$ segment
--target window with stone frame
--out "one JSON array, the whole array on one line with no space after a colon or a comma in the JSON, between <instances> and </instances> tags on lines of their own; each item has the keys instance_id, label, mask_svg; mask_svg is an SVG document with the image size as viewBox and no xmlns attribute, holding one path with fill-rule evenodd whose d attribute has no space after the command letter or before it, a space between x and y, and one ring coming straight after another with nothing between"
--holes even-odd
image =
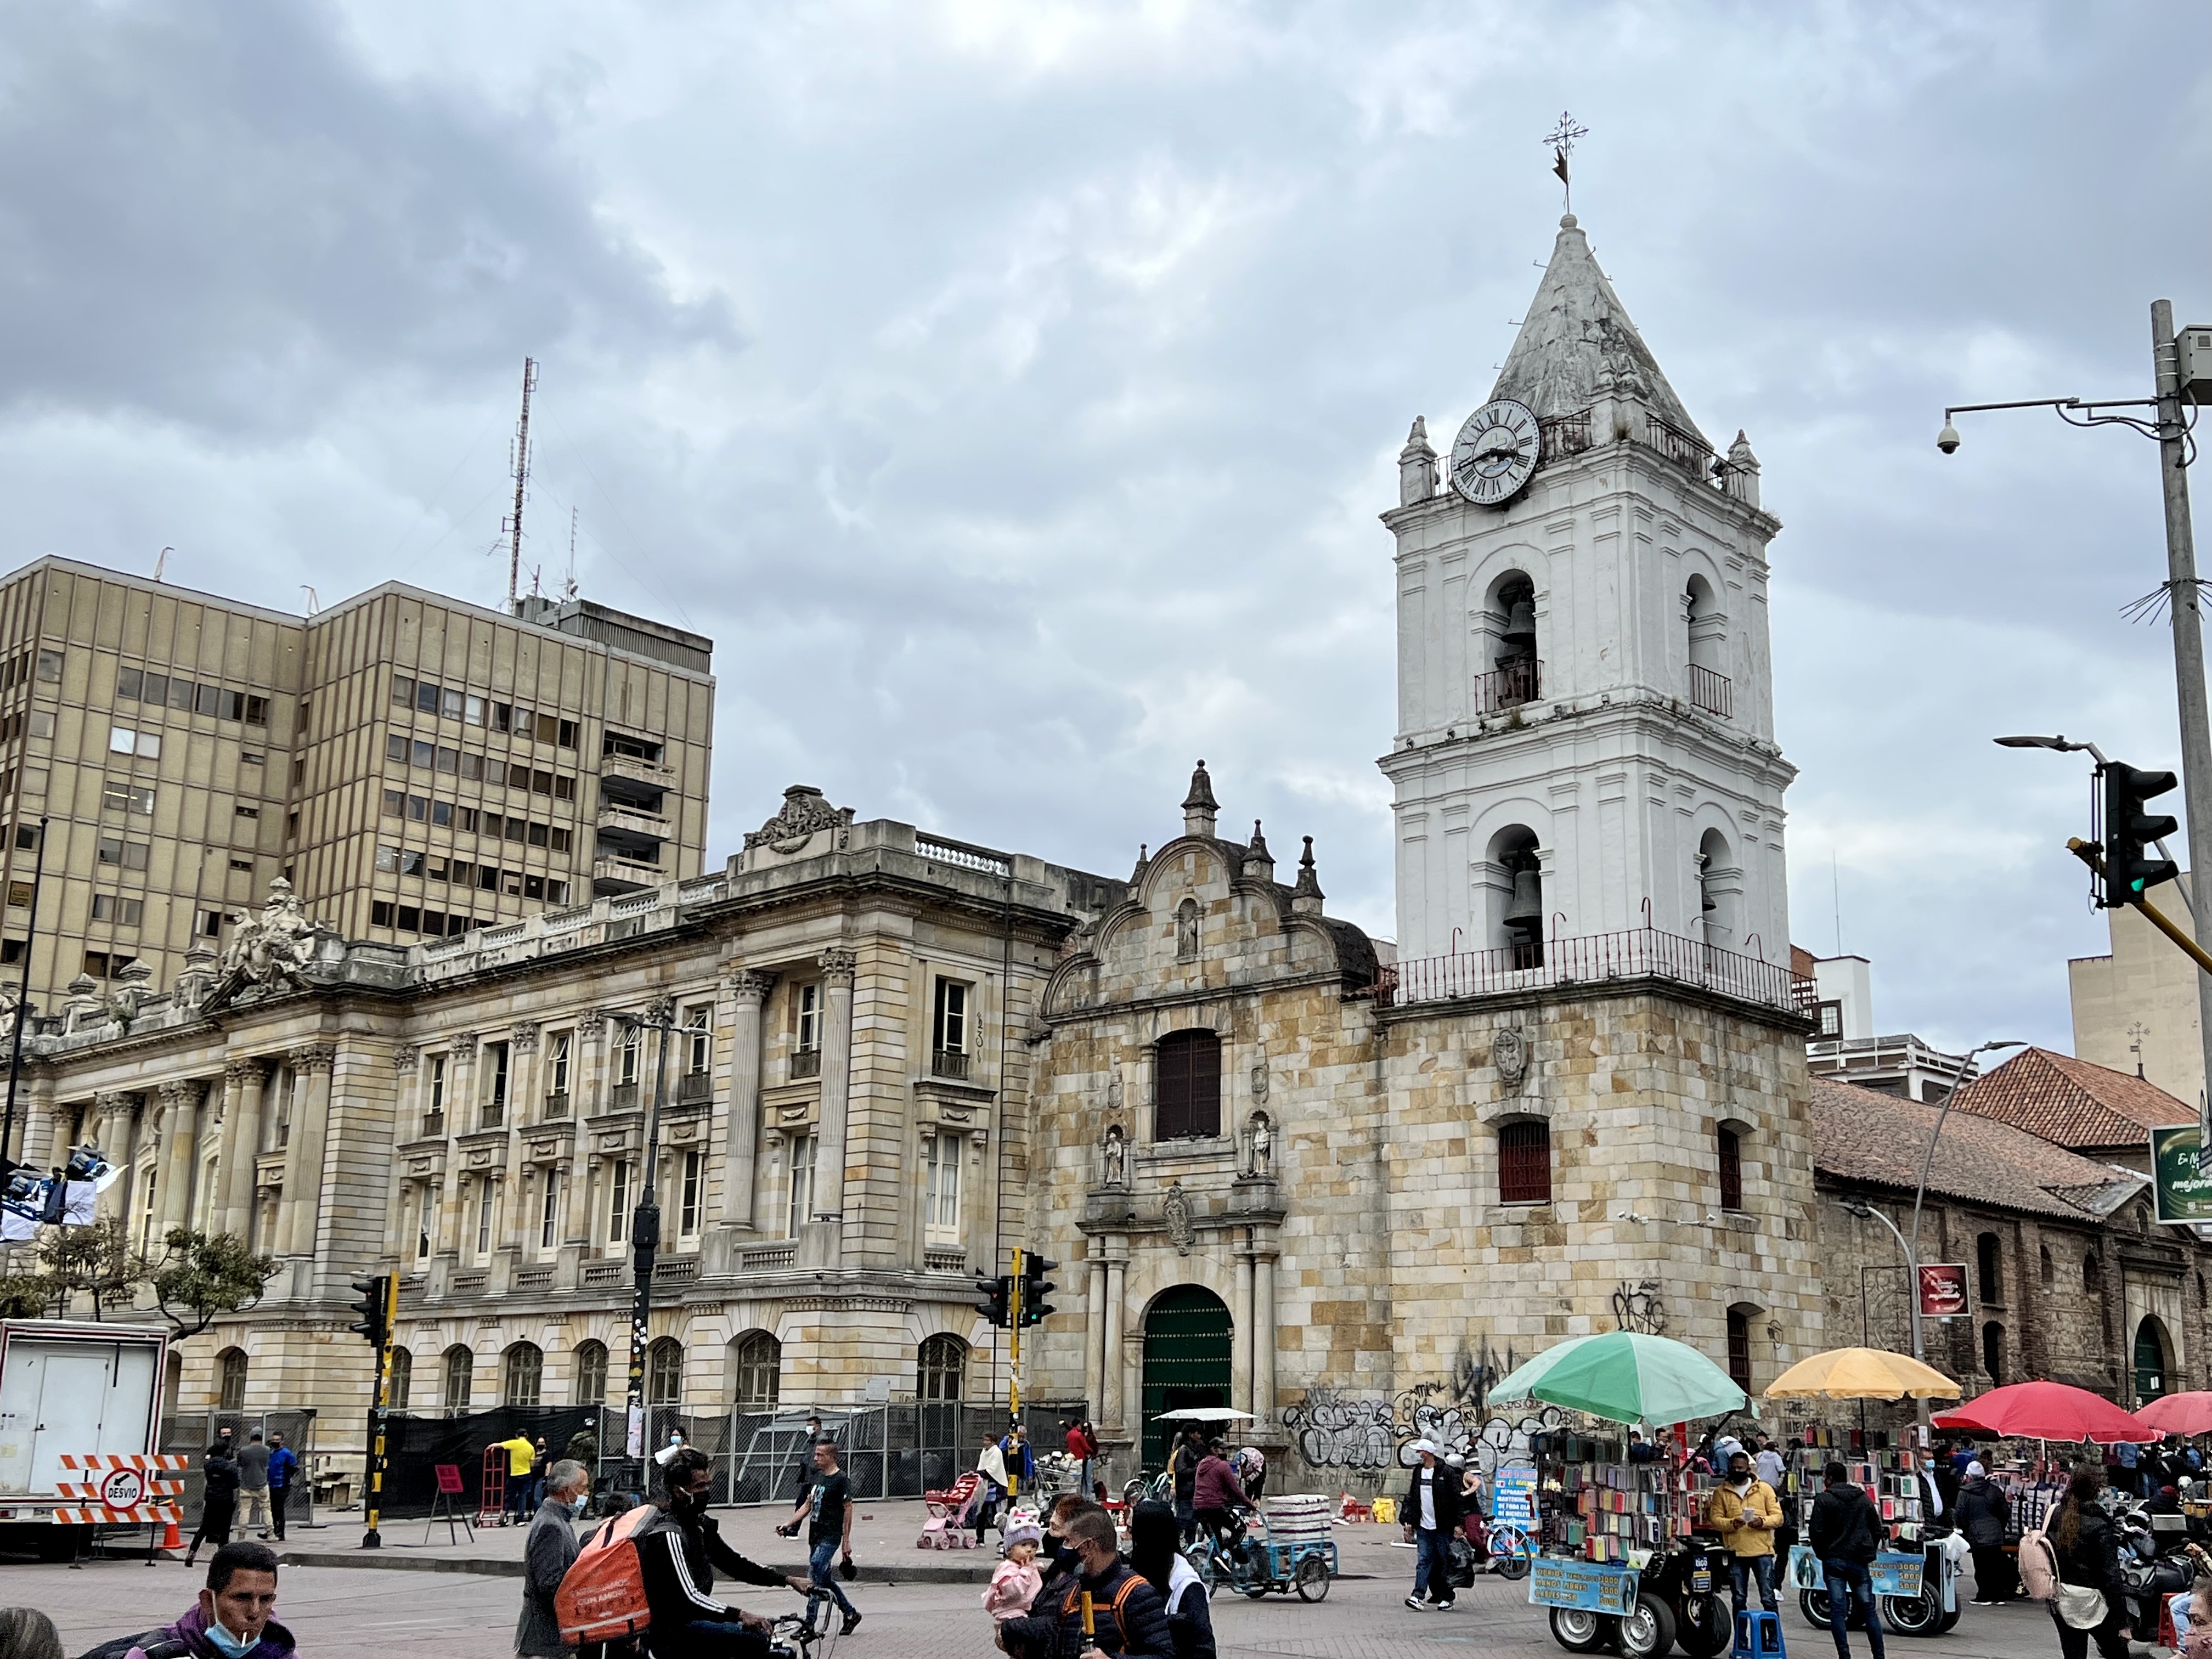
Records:
<instances>
[{"instance_id":1,"label":"window with stone frame","mask_svg":"<svg viewBox=\"0 0 2212 1659\"><path fill-rule=\"evenodd\" d=\"M594 1339L580 1344L574 1351L572 1403L580 1407L599 1406L605 1402L607 1389L609 1360L607 1346Z\"/></svg>"},{"instance_id":2,"label":"window with stone frame","mask_svg":"<svg viewBox=\"0 0 2212 1659\"><path fill-rule=\"evenodd\" d=\"M242 1349L234 1346L223 1351L217 1361L218 1410L236 1413L244 1409L249 1358Z\"/></svg>"},{"instance_id":3,"label":"window with stone frame","mask_svg":"<svg viewBox=\"0 0 2212 1659\"><path fill-rule=\"evenodd\" d=\"M656 1406L674 1406L683 1402L684 1348L674 1338L665 1337L653 1341L646 1356L647 1404Z\"/></svg>"},{"instance_id":4,"label":"window with stone frame","mask_svg":"<svg viewBox=\"0 0 2212 1659\"><path fill-rule=\"evenodd\" d=\"M1753 1379L1750 1325L1750 1310L1739 1307L1729 1309L1726 1317L1728 1369L1731 1380L1748 1395L1753 1394Z\"/></svg>"},{"instance_id":5,"label":"window with stone frame","mask_svg":"<svg viewBox=\"0 0 2212 1659\"><path fill-rule=\"evenodd\" d=\"M1206 1029L1174 1031L1161 1038L1156 1047L1154 1139L1158 1141L1218 1137L1220 1132L1221 1044L1217 1034Z\"/></svg>"},{"instance_id":6,"label":"window with stone frame","mask_svg":"<svg viewBox=\"0 0 2212 1659\"><path fill-rule=\"evenodd\" d=\"M741 1334L730 1344L730 1358L732 1404L739 1410L774 1410L779 1403L781 1352L780 1341L768 1331L756 1329Z\"/></svg>"},{"instance_id":7,"label":"window with stone frame","mask_svg":"<svg viewBox=\"0 0 2212 1659\"><path fill-rule=\"evenodd\" d=\"M1976 1242L1978 1300L1984 1305L2003 1305L2005 1301L2001 1269L2001 1240L1994 1231L1978 1234Z\"/></svg>"},{"instance_id":8,"label":"window with stone frame","mask_svg":"<svg viewBox=\"0 0 2212 1659\"><path fill-rule=\"evenodd\" d=\"M535 1345L523 1340L511 1345L503 1355L501 1399L502 1406L535 1407L539 1402L543 1373L544 1352Z\"/></svg>"},{"instance_id":9,"label":"window with stone frame","mask_svg":"<svg viewBox=\"0 0 2212 1659\"><path fill-rule=\"evenodd\" d=\"M1723 1126L1717 1128L1716 1137L1721 1208L1740 1212L1743 1207L1742 1170L1740 1137L1735 1129Z\"/></svg>"},{"instance_id":10,"label":"window with stone frame","mask_svg":"<svg viewBox=\"0 0 2212 1659\"><path fill-rule=\"evenodd\" d=\"M444 1353L442 1407L448 1415L458 1415L466 1412L471 1405L474 1358L472 1352L465 1345L454 1345Z\"/></svg>"},{"instance_id":11,"label":"window with stone frame","mask_svg":"<svg viewBox=\"0 0 2212 1659\"><path fill-rule=\"evenodd\" d=\"M387 1387L388 1409L403 1413L408 1409L411 1388L412 1353L406 1347L394 1347L391 1353Z\"/></svg>"},{"instance_id":12,"label":"window with stone frame","mask_svg":"<svg viewBox=\"0 0 2212 1659\"><path fill-rule=\"evenodd\" d=\"M922 1217L926 1237L930 1241L957 1241L959 1235L960 1169L962 1137L956 1133L927 1130L921 1138L925 1177L922 1197Z\"/></svg>"},{"instance_id":13,"label":"window with stone frame","mask_svg":"<svg viewBox=\"0 0 2212 1659\"><path fill-rule=\"evenodd\" d=\"M1540 1119L1518 1119L1500 1125L1498 1136L1499 1202L1508 1204L1534 1204L1552 1201L1552 1152L1548 1122Z\"/></svg>"},{"instance_id":14,"label":"window with stone frame","mask_svg":"<svg viewBox=\"0 0 2212 1659\"><path fill-rule=\"evenodd\" d=\"M940 1334L925 1340L919 1346L917 1357L917 1399L925 1403L957 1402L964 1397L965 1370L969 1346L954 1334Z\"/></svg>"},{"instance_id":15,"label":"window with stone frame","mask_svg":"<svg viewBox=\"0 0 2212 1659\"><path fill-rule=\"evenodd\" d=\"M711 1030L713 1010L711 1004L697 1004L689 1008L684 1014L684 1048L686 1076L703 1077L711 1071L713 1049Z\"/></svg>"}]
</instances>

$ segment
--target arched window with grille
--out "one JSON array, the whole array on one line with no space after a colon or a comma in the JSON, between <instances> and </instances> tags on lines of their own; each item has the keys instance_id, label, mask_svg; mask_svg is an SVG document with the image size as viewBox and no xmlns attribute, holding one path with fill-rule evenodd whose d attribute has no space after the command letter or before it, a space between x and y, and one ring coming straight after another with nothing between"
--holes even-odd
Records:
<instances>
[{"instance_id":1,"label":"arched window with grille","mask_svg":"<svg viewBox=\"0 0 2212 1659\"><path fill-rule=\"evenodd\" d=\"M1753 1382L1750 1319L1754 1309L1740 1305L1729 1309L1726 1318L1728 1366L1731 1380L1748 1395L1753 1393Z\"/></svg>"},{"instance_id":2,"label":"arched window with grille","mask_svg":"<svg viewBox=\"0 0 2212 1659\"><path fill-rule=\"evenodd\" d=\"M608 1350L605 1345L594 1340L588 1340L578 1346L574 1353L573 1404L579 1406L598 1406L605 1403L607 1389L608 1369Z\"/></svg>"},{"instance_id":3,"label":"arched window with grille","mask_svg":"<svg viewBox=\"0 0 2212 1659\"><path fill-rule=\"evenodd\" d=\"M1173 1031L1159 1040L1156 1048L1155 1118L1154 1138L1158 1141L1216 1137L1220 1133L1221 1045L1218 1036L1209 1030Z\"/></svg>"},{"instance_id":4,"label":"arched window with grille","mask_svg":"<svg viewBox=\"0 0 2212 1659\"><path fill-rule=\"evenodd\" d=\"M655 1406L672 1406L682 1403L683 1390L684 1351L681 1344L672 1338L664 1337L654 1341L647 1352L647 1404Z\"/></svg>"},{"instance_id":5,"label":"arched window with grille","mask_svg":"<svg viewBox=\"0 0 2212 1659\"><path fill-rule=\"evenodd\" d=\"M403 1413L408 1409L411 1389L412 1355L410 1351L404 1347L396 1347L392 1351L388 1386L389 1410Z\"/></svg>"},{"instance_id":6,"label":"arched window with grille","mask_svg":"<svg viewBox=\"0 0 2212 1659\"><path fill-rule=\"evenodd\" d=\"M957 1401L963 1397L965 1369L969 1351L968 1345L955 1335L942 1334L927 1338L919 1346L918 1357L917 1398L925 1403Z\"/></svg>"},{"instance_id":7,"label":"arched window with grille","mask_svg":"<svg viewBox=\"0 0 2212 1659\"><path fill-rule=\"evenodd\" d=\"M241 1349L234 1346L225 1350L217 1357L217 1376L218 1409L227 1412L239 1412L244 1409L248 1364L247 1354Z\"/></svg>"},{"instance_id":8,"label":"arched window with grille","mask_svg":"<svg viewBox=\"0 0 2212 1659\"><path fill-rule=\"evenodd\" d=\"M780 1401L781 1346L777 1339L767 1330L756 1329L740 1334L729 1345L730 1392L732 1403L740 1410L772 1411Z\"/></svg>"},{"instance_id":9,"label":"arched window with grille","mask_svg":"<svg viewBox=\"0 0 2212 1659\"><path fill-rule=\"evenodd\" d=\"M453 1345L444 1352L442 1407L449 1414L459 1414L469 1410L471 1397L474 1355L465 1345Z\"/></svg>"},{"instance_id":10,"label":"arched window with grille","mask_svg":"<svg viewBox=\"0 0 2212 1659\"><path fill-rule=\"evenodd\" d=\"M1522 1119L1502 1124L1498 1131L1498 1201L1507 1204L1549 1203L1552 1196L1551 1145L1548 1122L1540 1119Z\"/></svg>"},{"instance_id":11,"label":"arched window with grille","mask_svg":"<svg viewBox=\"0 0 2212 1659\"><path fill-rule=\"evenodd\" d=\"M544 1359L542 1350L527 1341L514 1343L505 1351L502 1362L501 1404L511 1407L534 1407L539 1404Z\"/></svg>"},{"instance_id":12,"label":"arched window with grille","mask_svg":"<svg viewBox=\"0 0 2212 1659\"><path fill-rule=\"evenodd\" d=\"M1740 1137L1735 1129L1723 1126L1717 1130L1717 1153L1721 1208L1740 1212L1743 1207L1742 1170Z\"/></svg>"}]
</instances>

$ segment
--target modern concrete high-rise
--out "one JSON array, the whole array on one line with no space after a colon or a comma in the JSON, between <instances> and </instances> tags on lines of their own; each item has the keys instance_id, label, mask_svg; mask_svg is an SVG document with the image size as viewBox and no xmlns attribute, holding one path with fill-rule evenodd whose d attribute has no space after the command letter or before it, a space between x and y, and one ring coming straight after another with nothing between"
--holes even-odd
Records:
<instances>
[{"instance_id":1,"label":"modern concrete high-rise","mask_svg":"<svg viewBox=\"0 0 2212 1659\"><path fill-rule=\"evenodd\" d=\"M11 993L25 951L39 818L50 823L30 980L33 1000L49 1001L76 979L168 981L196 946L220 951L228 920L263 900L277 876L290 879L309 914L349 939L410 944L700 872L703 855L714 689L708 639L588 602L523 599L517 617L392 582L305 617L60 558L44 557L0 580L0 813L7 825L0 969Z\"/></svg>"}]
</instances>

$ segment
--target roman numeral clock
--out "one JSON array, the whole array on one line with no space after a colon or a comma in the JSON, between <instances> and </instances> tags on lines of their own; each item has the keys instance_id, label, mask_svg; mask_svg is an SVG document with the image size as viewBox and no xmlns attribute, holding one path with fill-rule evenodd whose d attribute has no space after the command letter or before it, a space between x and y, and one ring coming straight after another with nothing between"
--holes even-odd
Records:
<instances>
[{"instance_id":1,"label":"roman numeral clock","mask_svg":"<svg viewBox=\"0 0 2212 1659\"><path fill-rule=\"evenodd\" d=\"M1504 506L1528 484L1540 456L1540 431L1536 416L1525 404L1508 398L1492 400L1469 416L1459 431L1452 449L1449 474L1454 487L1470 502L1486 506Z\"/></svg>"}]
</instances>

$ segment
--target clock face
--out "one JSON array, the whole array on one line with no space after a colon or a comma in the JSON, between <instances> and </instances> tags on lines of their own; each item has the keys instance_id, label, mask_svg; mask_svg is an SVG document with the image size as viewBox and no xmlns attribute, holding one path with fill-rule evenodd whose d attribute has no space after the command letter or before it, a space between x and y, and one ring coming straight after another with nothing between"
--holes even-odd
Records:
<instances>
[{"instance_id":1,"label":"clock face","mask_svg":"<svg viewBox=\"0 0 2212 1659\"><path fill-rule=\"evenodd\" d=\"M1479 505L1500 506L1511 500L1529 482L1540 455L1540 433L1537 419L1528 407L1512 399L1496 399L1469 416L1457 435L1451 454L1450 477L1454 487L1468 500Z\"/></svg>"}]
</instances>

